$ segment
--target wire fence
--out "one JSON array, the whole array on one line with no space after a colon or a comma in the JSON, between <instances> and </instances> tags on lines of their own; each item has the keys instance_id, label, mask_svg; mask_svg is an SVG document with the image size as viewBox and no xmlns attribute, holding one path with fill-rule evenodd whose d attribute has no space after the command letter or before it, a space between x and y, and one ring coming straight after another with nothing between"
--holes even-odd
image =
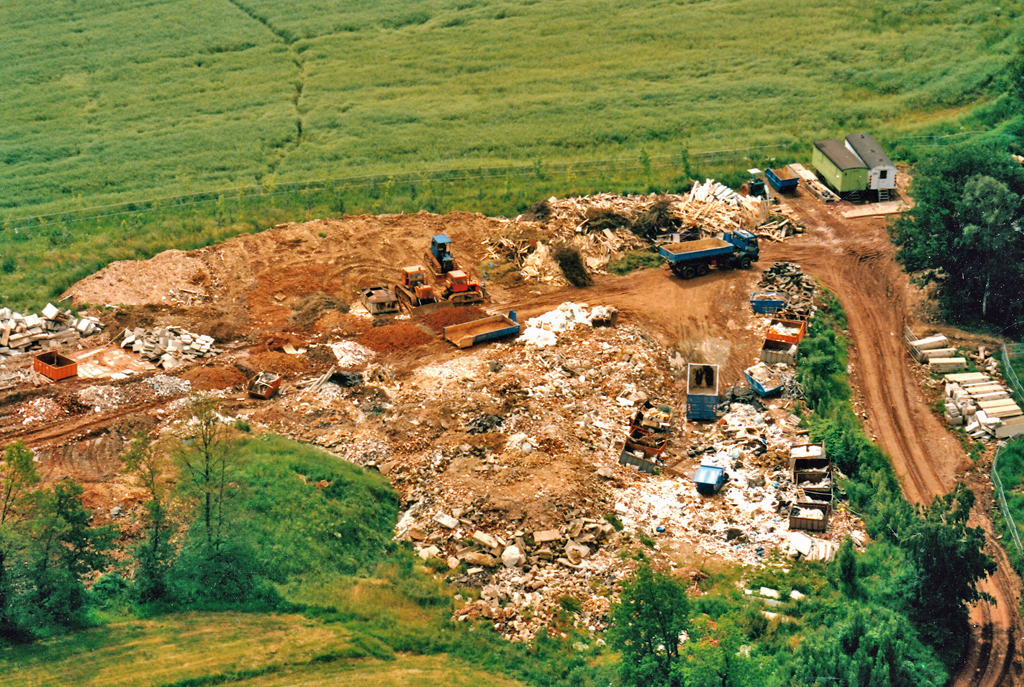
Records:
<instances>
[{"instance_id":1,"label":"wire fence","mask_svg":"<svg viewBox=\"0 0 1024 687\"><path fill-rule=\"evenodd\" d=\"M1008 143L1016 139L1015 135L1009 132L1001 131L968 131L951 134L914 136L901 137L892 141L896 145L905 145L939 147L957 144L966 140L985 138L1004 143Z\"/></svg>"},{"instance_id":2,"label":"wire fence","mask_svg":"<svg viewBox=\"0 0 1024 687\"><path fill-rule=\"evenodd\" d=\"M529 177L566 176L607 173L642 172L657 169L684 168L695 164L709 166L767 161L782 155L792 156L794 149L806 150L806 144L782 143L707 151L685 152L677 154L556 163L540 163L502 166L375 174L312 180L258 184L146 199L3 220L3 228L17 231L157 211L172 210L258 198L269 198L286 194L323 192L340 193L390 184L424 185L434 183L452 183ZM1015 137L1007 132L969 131L951 134L901 137L885 141L890 146L939 147L956 144L968 139L985 138L1007 142Z\"/></svg>"},{"instance_id":3,"label":"wire fence","mask_svg":"<svg viewBox=\"0 0 1024 687\"><path fill-rule=\"evenodd\" d=\"M1017 527L1009 509L1006 499L1005 491L1001 480L998 474L998 462L1001 455L1006 449L1005 445L998 450L993 462L991 473L991 479L1000 508L1013 542L1018 552L1022 553L1022 545L1020 535Z\"/></svg>"},{"instance_id":4,"label":"wire fence","mask_svg":"<svg viewBox=\"0 0 1024 687\"><path fill-rule=\"evenodd\" d=\"M1002 346L1002 358L1004 378L1011 386L1019 399L1024 400L1024 391L1017 373L1012 364L1013 359L1005 343ZM1020 344L1015 345L1020 347Z\"/></svg>"}]
</instances>

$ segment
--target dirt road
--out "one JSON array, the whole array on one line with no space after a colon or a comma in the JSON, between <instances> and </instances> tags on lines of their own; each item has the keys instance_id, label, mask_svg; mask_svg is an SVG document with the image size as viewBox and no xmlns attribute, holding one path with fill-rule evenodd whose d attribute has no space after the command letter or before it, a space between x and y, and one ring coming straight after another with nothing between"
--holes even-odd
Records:
<instances>
[{"instance_id":1,"label":"dirt road","mask_svg":"<svg viewBox=\"0 0 1024 687\"><path fill-rule=\"evenodd\" d=\"M867 411L866 426L891 459L909 500L926 504L936 495L948 492L967 465L961 446L931 411L910 368L911 362L904 350L902 334L909 313L907 277L898 267L882 219L844 219L838 211L803 195L790 204L812 229L806 238L762 247L762 262L787 260L799 263L807 273L814 275L838 297L846 313L851 341L850 359L853 385L861 392ZM991 487L980 480L970 480L979 500L970 524L983 527L989 536L988 552L998 561L998 572L980 586L996 600L994 604L982 602L972 607L972 649L949 684L959 687L989 687L1021 684L1024 667L1015 649L1021 621L1017 608L1020 583L1003 550L995 543L991 519Z\"/></svg>"}]
</instances>

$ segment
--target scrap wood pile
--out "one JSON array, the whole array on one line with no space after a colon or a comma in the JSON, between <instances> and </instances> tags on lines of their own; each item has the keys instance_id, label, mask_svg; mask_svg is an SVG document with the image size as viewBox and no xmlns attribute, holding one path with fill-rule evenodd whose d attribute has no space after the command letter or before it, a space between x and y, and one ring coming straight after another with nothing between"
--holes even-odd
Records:
<instances>
[{"instance_id":1,"label":"scrap wood pile","mask_svg":"<svg viewBox=\"0 0 1024 687\"><path fill-rule=\"evenodd\" d=\"M86 316L77 318L72 315L71 310L62 311L48 303L41 316L37 314L22 315L7 308L0 308L0 359L32 351L49 349L59 345L70 343L80 337L87 337L97 333L102 329L99 321L94 318Z\"/></svg>"},{"instance_id":2,"label":"scrap wood pile","mask_svg":"<svg viewBox=\"0 0 1024 687\"><path fill-rule=\"evenodd\" d=\"M761 224L751 231L760 238L766 238L778 242L797 233L802 233L804 229L802 223L784 206L779 206L773 209L773 215L768 221Z\"/></svg>"},{"instance_id":3,"label":"scrap wood pile","mask_svg":"<svg viewBox=\"0 0 1024 687\"><path fill-rule=\"evenodd\" d=\"M757 288L763 291L770 291L786 295L787 305L783 313L797 319L809 319L815 311L814 302L817 296L817 285L814 279L804 274L799 264L788 262L779 262L764 270Z\"/></svg>"},{"instance_id":4,"label":"scrap wood pile","mask_svg":"<svg viewBox=\"0 0 1024 687\"><path fill-rule=\"evenodd\" d=\"M550 245L568 245L580 251L589 269L601 273L609 262L627 251L649 248L660 235L679 234L682 240L694 240L738 229L746 229L758 235L777 240L800 230L795 218L785 216L769 221L768 203L764 199L741 195L710 178L703 183L696 182L688 194L659 194L628 196L606 193L591 196L548 199L544 204L544 212L521 215L510 222L510 231L487 240L487 248L492 258L524 267L522 276L548 281L558 270L541 267L544 257L529 261L542 243L536 239L514 238L518 234L527 235L529 231L516 231L540 224L551 233L547 241Z\"/></svg>"}]
</instances>

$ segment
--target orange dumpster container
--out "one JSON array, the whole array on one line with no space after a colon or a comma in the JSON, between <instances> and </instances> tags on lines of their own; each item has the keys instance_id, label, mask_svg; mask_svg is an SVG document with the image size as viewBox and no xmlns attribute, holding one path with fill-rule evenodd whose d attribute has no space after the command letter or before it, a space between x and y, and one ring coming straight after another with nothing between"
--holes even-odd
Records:
<instances>
[{"instance_id":1,"label":"orange dumpster container","mask_svg":"<svg viewBox=\"0 0 1024 687\"><path fill-rule=\"evenodd\" d=\"M45 353L35 356L33 363L33 369L40 374L54 381L58 381L70 377L77 376L77 362L71 359L61 355L55 351L50 351Z\"/></svg>"}]
</instances>

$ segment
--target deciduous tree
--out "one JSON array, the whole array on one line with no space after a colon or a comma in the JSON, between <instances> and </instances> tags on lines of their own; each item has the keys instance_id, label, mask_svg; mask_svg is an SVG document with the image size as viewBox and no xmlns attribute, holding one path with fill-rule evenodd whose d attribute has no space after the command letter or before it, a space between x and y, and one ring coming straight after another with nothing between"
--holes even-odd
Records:
<instances>
[{"instance_id":1,"label":"deciduous tree","mask_svg":"<svg viewBox=\"0 0 1024 687\"><path fill-rule=\"evenodd\" d=\"M164 598L167 593L167 574L173 559L173 551L169 542L173 531L167 515L168 489L164 481L160 458L145 434L138 434L122 458L127 470L136 475L151 497L145 504L147 537L145 542L136 547L136 556L139 566L135 581L135 592L141 601L154 601Z\"/></svg>"},{"instance_id":2,"label":"deciduous tree","mask_svg":"<svg viewBox=\"0 0 1024 687\"><path fill-rule=\"evenodd\" d=\"M918 518L900 533L898 544L906 553L911 565L907 567L900 583L911 619L921 630L924 638L948 656L957 656L968 634L968 604L989 597L978 589L978 582L996 571L996 563L984 552L985 536L981 527L968 527L967 522L974 500L974 493L960 482L954 490L942 496L937 496L928 508L919 508Z\"/></svg>"},{"instance_id":3,"label":"deciduous tree","mask_svg":"<svg viewBox=\"0 0 1024 687\"><path fill-rule=\"evenodd\" d=\"M180 488L187 495L195 497L198 501L198 516L207 545L216 550L224 540L226 516L226 502L235 467L236 455L232 450L228 429L220 417L214 400L210 397L197 395L189 399L184 418L184 428L180 434L181 444L176 456L181 473Z\"/></svg>"},{"instance_id":4,"label":"deciduous tree","mask_svg":"<svg viewBox=\"0 0 1024 687\"><path fill-rule=\"evenodd\" d=\"M625 584L619 602L612 610L611 641L622 653L621 672L624 683L630 685L680 686L679 677L673 674L673 666L678 661L680 636L687 628L690 606L684 587L670 575L654 571L645 564L639 568L633 578Z\"/></svg>"},{"instance_id":5,"label":"deciduous tree","mask_svg":"<svg viewBox=\"0 0 1024 687\"><path fill-rule=\"evenodd\" d=\"M2 463L0 461L0 637L11 639L22 634L12 614L13 591L8 570L8 555L12 546L11 538L15 523L21 521L25 514L25 503L32 489L39 481L32 452L23 442L15 442L5 446Z\"/></svg>"},{"instance_id":6,"label":"deciduous tree","mask_svg":"<svg viewBox=\"0 0 1024 687\"><path fill-rule=\"evenodd\" d=\"M919 273L940 284L939 299L946 317L959 322L985 321L1007 329L1024 327L1024 302L1019 285L1024 276L1024 236L1020 229L1022 209L1020 199L1024 192L1024 169L1003 150L990 145L975 143L938 150L916 167L911 188L915 206L893 223L891 231L900 259L909 271Z\"/></svg>"},{"instance_id":7,"label":"deciduous tree","mask_svg":"<svg viewBox=\"0 0 1024 687\"><path fill-rule=\"evenodd\" d=\"M52 488L40 493L34 514L29 524L29 543L24 553L25 565L23 575L29 586L23 605L23 615L34 629L44 631L53 626L76 626L81 620L81 611L85 602L85 590L82 579L85 574L101 569L107 564L114 535L113 526L90 527L91 514L82 504L83 487L74 481L69 479L57 483Z\"/></svg>"}]
</instances>

